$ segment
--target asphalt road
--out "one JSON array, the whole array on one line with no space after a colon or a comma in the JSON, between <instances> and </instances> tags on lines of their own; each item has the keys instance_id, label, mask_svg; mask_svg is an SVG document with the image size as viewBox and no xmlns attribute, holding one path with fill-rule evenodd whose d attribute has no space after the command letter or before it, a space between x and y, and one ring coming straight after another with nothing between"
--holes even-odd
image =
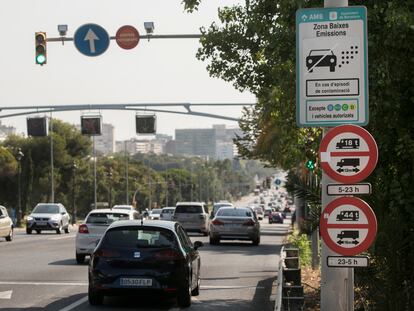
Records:
<instances>
[{"instance_id":1,"label":"asphalt road","mask_svg":"<svg viewBox=\"0 0 414 311\"><path fill-rule=\"evenodd\" d=\"M178 310L174 300L162 301L156 297L134 297L106 298L103 306L97 307L89 306L87 299L87 263L77 266L74 256L75 233L58 235L54 233L47 233L27 235L22 232L16 232L13 242L0 241L0 311L25 310L35 311L44 310L70 311L91 310ZM225 242L217 246L210 246L207 238L200 235L193 234L190 239L203 241L205 245L200 250L202 260L200 296L192 298L192 306L186 310L203 311L210 310L243 311L247 310L262 311L273 311L275 295L274 284L276 279L279 255L282 241L288 229L288 224L279 225L275 224L269 225L266 218L262 223L261 245L255 247L249 242Z\"/></svg>"}]
</instances>

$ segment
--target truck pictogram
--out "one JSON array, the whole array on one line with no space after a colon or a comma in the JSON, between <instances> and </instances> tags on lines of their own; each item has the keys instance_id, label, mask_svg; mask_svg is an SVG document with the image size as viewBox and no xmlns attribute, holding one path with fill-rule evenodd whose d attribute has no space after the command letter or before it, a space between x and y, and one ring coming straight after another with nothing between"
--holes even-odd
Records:
<instances>
[{"instance_id":1,"label":"truck pictogram","mask_svg":"<svg viewBox=\"0 0 414 311\"><path fill-rule=\"evenodd\" d=\"M337 166L341 167L341 168L345 166L353 167L355 168L359 166L360 164L360 159L358 158L343 158L345 159L341 159L338 163L337 161Z\"/></svg>"},{"instance_id":2,"label":"truck pictogram","mask_svg":"<svg viewBox=\"0 0 414 311\"><path fill-rule=\"evenodd\" d=\"M355 221L359 220L359 211L353 210L349 211L342 211L336 216L336 220L339 221Z\"/></svg>"},{"instance_id":3,"label":"truck pictogram","mask_svg":"<svg viewBox=\"0 0 414 311\"><path fill-rule=\"evenodd\" d=\"M341 231L337 236L337 238L340 240L336 242L340 245L343 244L352 244L356 245L360 243L359 242L357 239L359 239L359 231L355 230L343 230L345 231ZM343 241L343 239L352 239L352 241Z\"/></svg>"},{"instance_id":4,"label":"truck pictogram","mask_svg":"<svg viewBox=\"0 0 414 311\"><path fill-rule=\"evenodd\" d=\"M340 139L340 140L336 145L336 149L342 149L340 150L347 149L359 149L360 143L360 139L358 138L343 138L345 139Z\"/></svg>"}]
</instances>

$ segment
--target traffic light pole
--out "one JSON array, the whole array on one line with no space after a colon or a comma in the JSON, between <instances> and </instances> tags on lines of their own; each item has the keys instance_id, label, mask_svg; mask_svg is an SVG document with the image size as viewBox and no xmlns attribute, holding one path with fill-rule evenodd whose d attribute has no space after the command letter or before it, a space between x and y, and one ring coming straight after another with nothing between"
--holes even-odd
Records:
<instances>
[{"instance_id":1,"label":"traffic light pole","mask_svg":"<svg viewBox=\"0 0 414 311\"><path fill-rule=\"evenodd\" d=\"M349 311L354 310L354 272L353 268L333 268L327 266L327 256L339 256L329 249L322 239L321 242L321 311L330 311L334 310L343 311ZM323 217L323 210L333 200L333 196L328 196L327 191L327 185L334 182L322 169L322 180L321 184L322 190L322 212L321 217ZM324 0L324 7L344 7L348 6L348 0ZM323 136L327 135L328 129L323 129Z\"/></svg>"}]
</instances>

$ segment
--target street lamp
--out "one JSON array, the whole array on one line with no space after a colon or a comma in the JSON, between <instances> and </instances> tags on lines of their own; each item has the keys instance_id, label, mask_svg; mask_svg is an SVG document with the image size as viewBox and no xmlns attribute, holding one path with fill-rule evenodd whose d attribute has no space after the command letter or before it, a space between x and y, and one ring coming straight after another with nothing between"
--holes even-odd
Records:
<instances>
[{"instance_id":1,"label":"street lamp","mask_svg":"<svg viewBox=\"0 0 414 311\"><path fill-rule=\"evenodd\" d=\"M21 224L21 218L22 214L21 205L21 161L24 156L23 151L22 153L21 148L18 148L18 153L17 151L16 159L18 162L18 201L17 220L17 226L19 227Z\"/></svg>"},{"instance_id":2,"label":"street lamp","mask_svg":"<svg viewBox=\"0 0 414 311\"><path fill-rule=\"evenodd\" d=\"M77 221L77 208L75 202L75 172L77 168L76 162L74 161L73 161L71 166L72 172L72 209L73 215L72 220L72 224L75 224Z\"/></svg>"}]
</instances>

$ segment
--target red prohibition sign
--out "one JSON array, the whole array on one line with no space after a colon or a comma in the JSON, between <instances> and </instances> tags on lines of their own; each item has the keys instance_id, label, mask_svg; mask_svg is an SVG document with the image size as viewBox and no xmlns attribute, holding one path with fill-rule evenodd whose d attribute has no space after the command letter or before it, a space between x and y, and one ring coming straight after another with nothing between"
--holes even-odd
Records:
<instances>
[{"instance_id":1,"label":"red prohibition sign","mask_svg":"<svg viewBox=\"0 0 414 311\"><path fill-rule=\"evenodd\" d=\"M117 43L121 48L126 49L131 49L135 48L138 44L140 37L138 30L134 27L129 25L125 25L118 29L118 30L115 37Z\"/></svg>"},{"instance_id":2,"label":"red prohibition sign","mask_svg":"<svg viewBox=\"0 0 414 311\"><path fill-rule=\"evenodd\" d=\"M322 214L320 220L320 228L321 236L328 247L337 254L348 256L353 256L361 253L369 248L376 237L377 227L377 222L375 214L369 205L364 201L355 197L342 197L332 201L327 205ZM344 205L350 205L358 209L365 215L367 222L365 223L328 223L329 217L324 217L330 215L337 208ZM348 230L351 229L364 229L368 231L366 236L359 244L352 247L343 247L333 240L328 231L330 229Z\"/></svg>"},{"instance_id":3,"label":"red prohibition sign","mask_svg":"<svg viewBox=\"0 0 414 311\"><path fill-rule=\"evenodd\" d=\"M327 175L336 181L343 183L354 183L362 181L370 175L376 166L378 158L378 150L376 142L370 133L360 126L352 125L341 125L330 130L322 139L319 150L319 155L322 168ZM333 169L330 162L325 159L324 158L323 154L328 154L328 157L352 157L356 158L363 157L368 157L368 162L362 169L353 175L345 175L338 172ZM346 133L352 133L363 140L369 149L365 151L341 151L327 150L332 141L337 140L337 138Z\"/></svg>"}]
</instances>

